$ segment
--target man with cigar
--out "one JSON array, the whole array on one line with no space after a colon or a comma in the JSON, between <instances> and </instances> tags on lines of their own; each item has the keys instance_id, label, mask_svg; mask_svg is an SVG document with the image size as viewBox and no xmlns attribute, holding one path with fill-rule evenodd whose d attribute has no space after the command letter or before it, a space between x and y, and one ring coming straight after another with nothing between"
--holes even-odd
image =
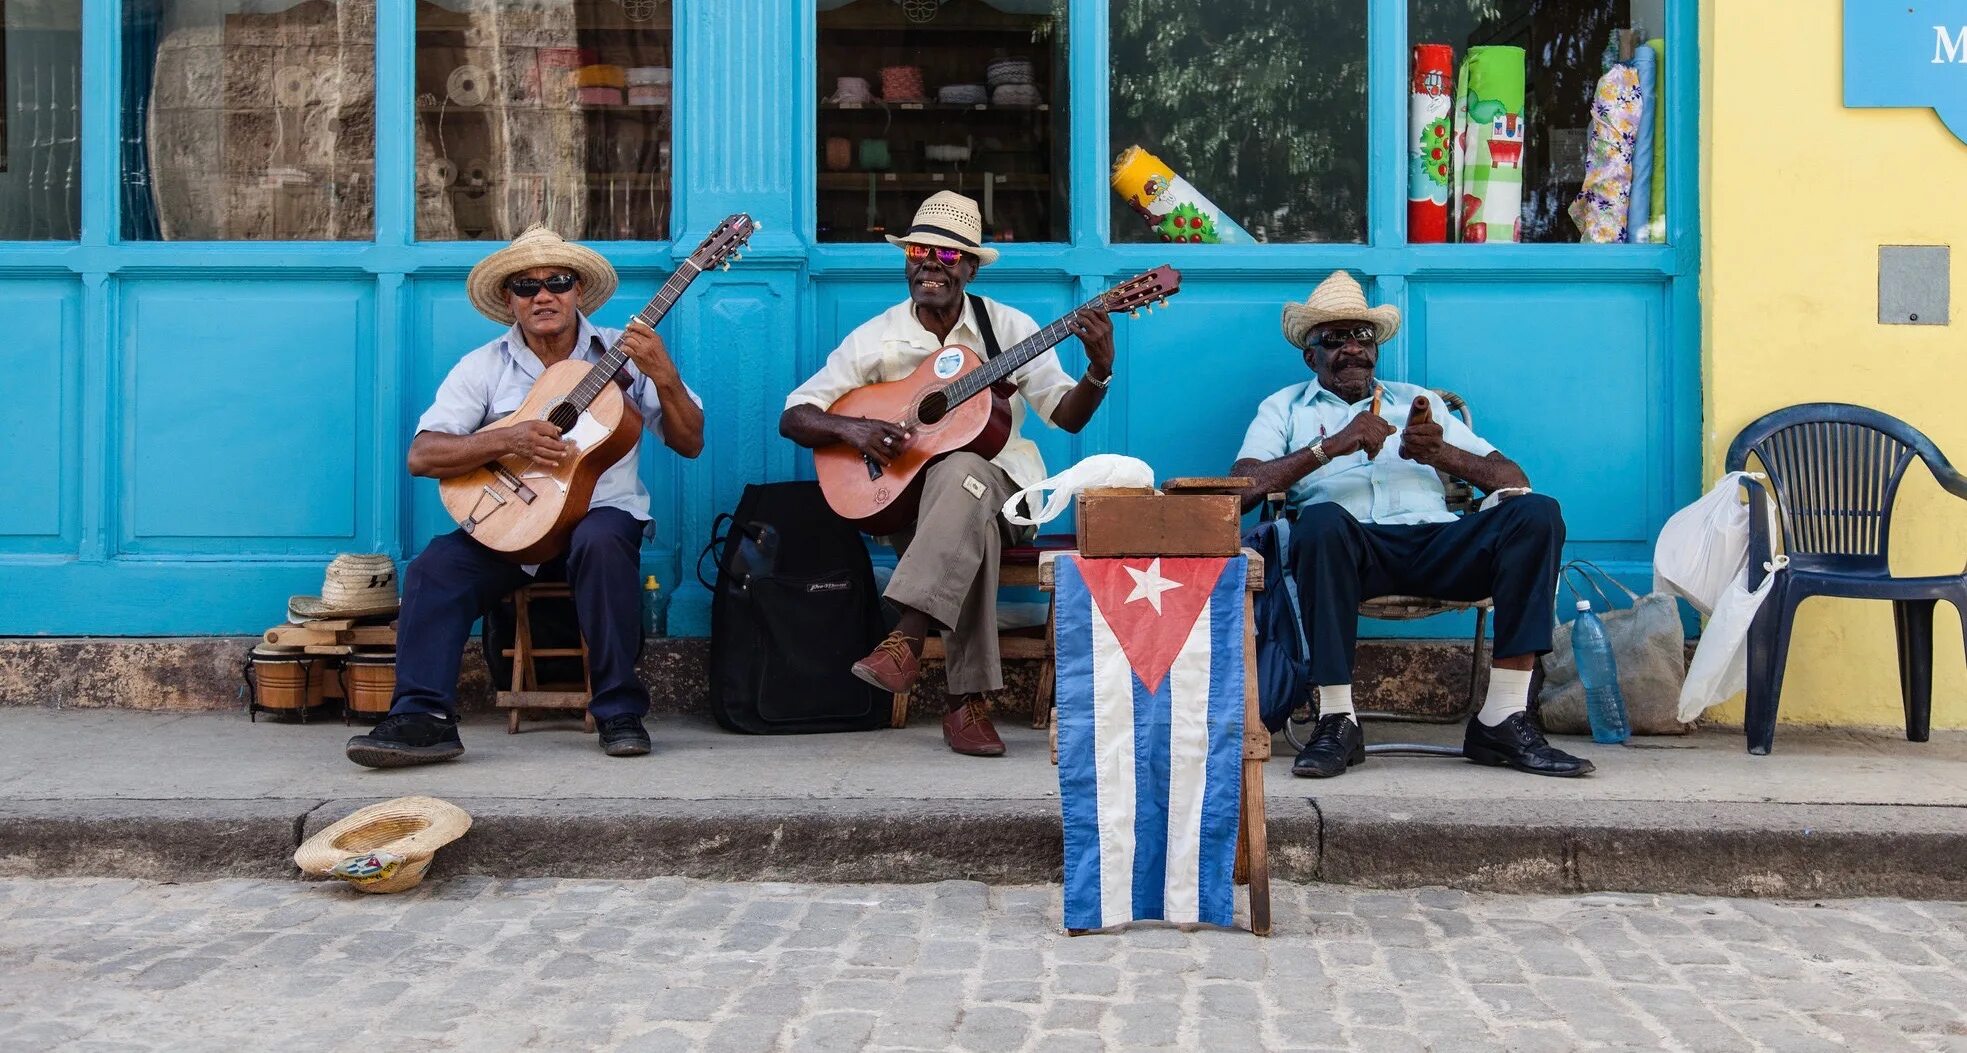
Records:
<instances>
[{"instance_id":1,"label":"man with cigar","mask_svg":"<svg viewBox=\"0 0 1967 1053\"><path fill-rule=\"evenodd\" d=\"M1552 647L1552 602L1565 532L1557 501L1529 492L1525 471L1449 413L1437 395L1424 388L1376 378L1377 353L1399 328L1397 307L1368 307L1358 282L1341 270L1321 283L1306 302L1285 305L1282 328L1315 377L1275 393L1261 404L1230 473L1252 481L1243 497L1246 510L1274 492L1287 492L1296 517L1290 553L1321 711L1311 741L1294 761L1294 775L1334 777L1365 760L1363 735L1354 714L1351 687L1359 602L1383 595L1421 595L1460 601L1494 599L1493 662L1486 699L1465 732L1464 753L1471 761L1550 776L1579 776L1594 770L1591 763L1551 747L1526 716L1533 662ZM1506 498L1492 507L1457 517L1446 506L1443 472Z\"/></svg>"}]
</instances>

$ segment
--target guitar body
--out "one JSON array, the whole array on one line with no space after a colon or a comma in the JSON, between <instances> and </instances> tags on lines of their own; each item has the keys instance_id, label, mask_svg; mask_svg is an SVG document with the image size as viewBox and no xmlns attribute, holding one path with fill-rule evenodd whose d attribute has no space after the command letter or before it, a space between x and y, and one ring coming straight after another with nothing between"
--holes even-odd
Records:
<instances>
[{"instance_id":1,"label":"guitar body","mask_svg":"<svg viewBox=\"0 0 1967 1053\"><path fill-rule=\"evenodd\" d=\"M842 443L814 450L815 470L830 508L868 534L891 535L911 524L918 514L923 473L932 462L949 453L966 450L991 459L1002 450L1011 432L1011 409L1008 394L993 389L965 401L933 423L915 423L908 447L887 465L874 470L860 451ZM891 421L919 420L933 414L937 396L956 379L985 365L982 355L962 345L949 345L930 355L906 378L859 388L844 395L829 408L831 414Z\"/></svg>"},{"instance_id":2,"label":"guitar body","mask_svg":"<svg viewBox=\"0 0 1967 1053\"><path fill-rule=\"evenodd\" d=\"M586 513L598 478L635 448L643 424L639 410L627 401L619 384L606 383L576 424L561 436L578 447L571 458L552 470L523 457L507 456L492 464L440 481L440 494L446 509L474 540L520 564L542 563L563 553L574 527ZM546 368L517 410L480 431L509 427L523 421L542 419L588 375L593 363L570 359Z\"/></svg>"}]
</instances>

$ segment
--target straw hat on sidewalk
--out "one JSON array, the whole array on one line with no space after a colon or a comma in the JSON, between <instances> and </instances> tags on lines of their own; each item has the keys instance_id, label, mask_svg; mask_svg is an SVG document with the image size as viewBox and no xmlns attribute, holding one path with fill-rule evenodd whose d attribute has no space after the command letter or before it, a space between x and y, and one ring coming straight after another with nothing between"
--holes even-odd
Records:
<instances>
[{"instance_id":1,"label":"straw hat on sidewalk","mask_svg":"<svg viewBox=\"0 0 1967 1053\"><path fill-rule=\"evenodd\" d=\"M309 837L294 854L295 865L311 876L340 878L366 893L390 893L412 888L423 880L435 851L466 833L472 822L470 814L448 802L424 795L399 798L365 807Z\"/></svg>"},{"instance_id":2,"label":"straw hat on sidewalk","mask_svg":"<svg viewBox=\"0 0 1967 1053\"><path fill-rule=\"evenodd\" d=\"M321 594L317 596L299 595L290 597L288 604L290 618L301 620L347 617L378 616L395 612L399 608L397 570L391 557L380 554L343 554L335 556L326 569Z\"/></svg>"},{"instance_id":3,"label":"straw hat on sidewalk","mask_svg":"<svg viewBox=\"0 0 1967 1053\"><path fill-rule=\"evenodd\" d=\"M1308 349L1309 334L1316 325L1337 321L1360 321L1374 325L1378 344L1386 344L1398 330L1401 319L1398 308L1388 305L1369 307L1359 284L1347 271L1334 272L1318 285L1305 302L1285 304L1282 314L1283 331L1288 341L1302 349Z\"/></svg>"},{"instance_id":4,"label":"straw hat on sidewalk","mask_svg":"<svg viewBox=\"0 0 1967 1053\"><path fill-rule=\"evenodd\" d=\"M558 267L573 272L580 280L579 311L590 316L611 298L618 286L618 276L611 264L599 253L584 246L566 241L553 231L536 223L472 268L467 279L467 290L470 301L482 314L504 325L513 325L516 319L508 304L505 283L513 275L538 267Z\"/></svg>"}]
</instances>

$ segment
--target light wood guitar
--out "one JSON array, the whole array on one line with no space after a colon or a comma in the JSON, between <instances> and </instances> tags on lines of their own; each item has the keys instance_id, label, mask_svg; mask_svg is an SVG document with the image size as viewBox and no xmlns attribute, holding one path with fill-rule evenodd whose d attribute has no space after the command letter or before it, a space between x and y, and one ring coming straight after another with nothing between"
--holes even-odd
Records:
<instances>
[{"instance_id":1,"label":"light wood guitar","mask_svg":"<svg viewBox=\"0 0 1967 1053\"><path fill-rule=\"evenodd\" d=\"M447 511L473 539L519 563L541 563L564 552L571 531L586 513L598 478L635 448L643 423L639 410L625 399L622 386L613 381L629 360L619 340L593 364L571 358L546 368L515 412L483 428L483 432L535 419L556 425L575 452L558 466L547 466L518 455L505 456L468 472L439 481L440 496ZM654 329L699 273L721 266L726 267L759 225L740 212L720 223L634 318Z\"/></svg>"},{"instance_id":2,"label":"light wood guitar","mask_svg":"<svg viewBox=\"0 0 1967 1053\"><path fill-rule=\"evenodd\" d=\"M979 352L957 343L931 354L908 378L861 387L841 397L828 409L831 414L890 421L910 431L911 437L904 451L884 466L847 443L815 449L815 473L831 509L869 534L892 534L915 520L919 506L923 471L947 453L968 450L990 459L1001 451L1010 434L1012 386L1006 381L1015 371L1067 337L1066 318L1080 309L1119 313L1162 302L1179 291L1180 273L1165 265L1117 285L987 361Z\"/></svg>"}]
</instances>

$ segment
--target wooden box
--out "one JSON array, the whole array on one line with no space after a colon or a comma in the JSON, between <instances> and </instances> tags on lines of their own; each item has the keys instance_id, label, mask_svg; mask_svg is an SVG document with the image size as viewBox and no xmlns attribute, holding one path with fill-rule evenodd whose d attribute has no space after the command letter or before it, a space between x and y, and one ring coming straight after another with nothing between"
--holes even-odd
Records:
<instances>
[{"instance_id":1,"label":"wooden box","mask_svg":"<svg viewBox=\"0 0 1967 1053\"><path fill-rule=\"evenodd\" d=\"M1240 498L1234 494L1189 492L1156 493L1148 488L1091 488L1078 495L1077 544L1081 556L1096 558L1148 556L1234 556L1240 552Z\"/></svg>"}]
</instances>

